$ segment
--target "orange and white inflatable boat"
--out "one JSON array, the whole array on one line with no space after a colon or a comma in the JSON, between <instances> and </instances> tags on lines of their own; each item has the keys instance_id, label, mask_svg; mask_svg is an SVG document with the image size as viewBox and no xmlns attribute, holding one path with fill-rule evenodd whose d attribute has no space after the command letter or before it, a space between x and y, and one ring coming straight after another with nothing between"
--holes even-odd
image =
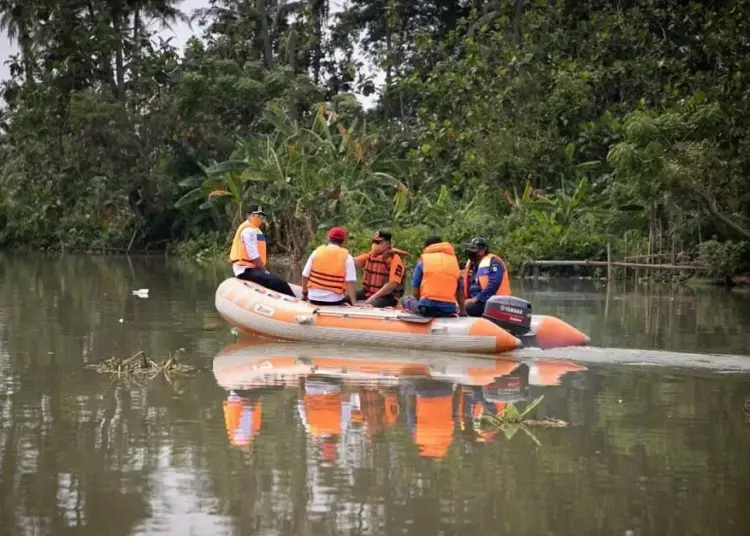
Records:
<instances>
[{"instance_id":1,"label":"orange and white inflatable boat","mask_svg":"<svg viewBox=\"0 0 750 536\"><path fill-rule=\"evenodd\" d=\"M560 386L561 377L569 373L584 371L585 367L568 360L544 358L518 359L511 356L503 356L492 359L468 356L457 359L454 354L412 351L392 352L325 345L310 346L297 343L259 343L246 339L226 346L213 359L213 372L218 384L228 390L248 390L275 387L297 387L299 378L313 375L339 379L353 384L382 387L400 385L428 379L476 387L488 386L498 379L514 374L523 364L528 367L529 384L537 386Z\"/></svg>"},{"instance_id":2,"label":"orange and white inflatable boat","mask_svg":"<svg viewBox=\"0 0 750 536\"><path fill-rule=\"evenodd\" d=\"M215 306L220 315L229 323L243 332L277 339L308 342L368 345L384 345L400 348L480 354L497 354L528 346L547 348L585 345L589 338L573 327L554 317L541 315L530 315L530 324L524 335L517 337L487 318L427 318L407 312L402 309L341 306L316 306L295 298L276 293L254 283L230 277L219 285L215 297ZM293 290L298 294L301 288L292 284Z\"/></svg>"}]
</instances>

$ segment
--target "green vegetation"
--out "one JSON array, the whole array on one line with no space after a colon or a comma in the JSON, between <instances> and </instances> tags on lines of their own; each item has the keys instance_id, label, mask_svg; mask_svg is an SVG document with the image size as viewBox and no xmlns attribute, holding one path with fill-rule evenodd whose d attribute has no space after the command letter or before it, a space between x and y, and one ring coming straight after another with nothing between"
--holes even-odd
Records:
<instances>
[{"instance_id":1,"label":"green vegetation","mask_svg":"<svg viewBox=\"0 0 750 536\"><path fill-rule=\"evenodd\" d=\"M184 18L177 0L0 0L0 24L22 52L10 62L11 79L3 83L4 108L0 136L0 247L161 249L171 247L184 254L222 251L239 219L241 202L260 201L270 209L272 250L299 260L329 224L346 224L360 243L378 226L395 230L399 246L416 254L425 235L435 230L457 244L478 233L488 237L514 270L524 258L605 259L608 242L615 258L640 255L699 258L711 266L711 278L719 280L750 269L750 97L750 6L740 0L667 2L659 0L582 2L353 0L335 14L328 2L216 0L190 17L199 34L180 51L153 36L156 26ZM364 63L380 66L386 77L375 107L364 111L354 95L376 92Z\"/></svg>"},{"instance_id":2,"label":"green vegetation","mask_svg":"<svg viewBox=\"0 0 750 536\"><path fill-rule=\"evenodd\" d=\"M85 367L101 373L114 374L116 378L127 377L145 377L152 379L162 374L170 382L170 374L183 374L194 372L195 368L191 366L179 363L178 356L183 349L178 349L173 355L170 351L168 358L158 362L148 358L144 351L140 351L129 358L124 359L113 356L104 360L97 364L90 364Z\"/></svg>"}]
</instances>

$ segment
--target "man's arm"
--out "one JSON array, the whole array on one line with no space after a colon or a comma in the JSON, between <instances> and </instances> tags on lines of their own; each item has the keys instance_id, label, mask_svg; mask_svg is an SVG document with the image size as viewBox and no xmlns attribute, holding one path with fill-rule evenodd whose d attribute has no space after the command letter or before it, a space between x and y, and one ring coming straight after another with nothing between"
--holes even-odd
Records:
<instances>
[{"instance_id":1,"label":"man's arm","mask_svg":"<svg viewBox=\"0 0 750 536\"><path fill-rule=\"evenodd\" d=\"M423 264L419 260L414 269L414 272L412 278L412 293L415 298L419 300L420 298L420 287L422 282L423 274Z\"/></svg>"},{"instance_id":2,"label":"man's arm","mask_svg":"<svg viewBox=\"0 0 750 536\"><path fill-rule=\"evenodd\" d=\"M362 253L354 258L355 265L358 267L364 267L364 266L366 262L369 257L369 253Z\"/></svg>"},{"instance_id":3,"label":"man's arm","mask_svg":"<svg viewBox=\"0 0 750 536\"><path fill-rule=\"evenodd\" d=\"M355 283L356 285L356 269L354 260L352 256L348 254L346 261L345 276L346 288L346 292L353 306L357 303Z\"/></svg>"},{"instance_id":4,"label":"man's arm","mask_svg":"<svg viewBox=\"0 0 750 536\"><path fill-rule=\"evenodd\" d=\"M314 255L314 251L308 258L306 263L303 269L302 276L302 298L305 302L307 300L308 292L308 282L311 271L312 266L312 262Z\"/></svg>"},{"instance_id":5,"label":"man's arm","mask_svg":"<svg viewBox=\"0 0 750 536\"><path fill-rule=\"evenodd\" d=\"M380 297L390 295L402 282L405 272L403 263L398 255L394 255L391 262L389 277L389 281L367 300L366 304Z\"/></svg>"},{"instance_id":6,"label":"man's arm","mask_svg":"<svg viewBox=\"0 0 750 536\"><path fill-rule=\"evenodd\" d=\"M242 240L248 255L249 260L252 261L255 267L265 270L265 265L260 257L259 250L257 245L258 237L259 235L248 228L243 231Z\"/></svg>"},{"instance_id":7,"label":"man's arm","mask_svg":"<svg viewBox=\"0 0 750 536\"><path fill-rule=\"evenodd\" d=\"M495 258L493 258L489 267L488 280L488 286L476 296L477 301L485 302L496 293L500 286L504 273L503 265Z\"/></svg>"},{"instance_id":8,"label":"man's arm","mask_svg":"<svg viewBox=\"0 0 750 536\"><path fill-rule=\"evenodd\" d=\"M459 314L462 316L466 316L465 301L465 295L463 285L463 278L459 277L456 292L456 298L458 305Z\"/></svg>"}]
</instances>

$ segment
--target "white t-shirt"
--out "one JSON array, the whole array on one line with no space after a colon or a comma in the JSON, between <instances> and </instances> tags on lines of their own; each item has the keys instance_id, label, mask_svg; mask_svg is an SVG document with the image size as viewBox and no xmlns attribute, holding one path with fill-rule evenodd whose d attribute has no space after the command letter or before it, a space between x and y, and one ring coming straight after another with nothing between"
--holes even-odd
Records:
<instances>
[{"instance_id":1,"label":"white t-shirt","mask_svg":"<svg viewBox=\"0 0 750 536\"><path fill-rule=\"evenodd\" d=\"M248 258L252 260L260 257L259 251L257 245L258 237L263 235L259 229L251 227L246 227L241 234L241 239L247 251ZM246 270L246 266L243 266L237 263L233 263L233 270L236 277Z\"/></svg>"},{"instance_id":2,"label":"white t-shirt","mask_svg":"<svg viewBox=\"0 0 750 536\"><path fill-rule=\"evenodd\" d=\"M308 298L315 301L336 302L343 300L346 296L345 294L338 294L331 291L313 288L309 288ZM356 269L353 257L349 254L346 258L345 265L346 269L345 276L345 282L356 282ZM312 268L312 262L315 255L315 250L309 257L302 272L302 276L309 278ZM329 244L330 247L340 247L337 245L333 244Z\"/></svg>"}]
</instances>

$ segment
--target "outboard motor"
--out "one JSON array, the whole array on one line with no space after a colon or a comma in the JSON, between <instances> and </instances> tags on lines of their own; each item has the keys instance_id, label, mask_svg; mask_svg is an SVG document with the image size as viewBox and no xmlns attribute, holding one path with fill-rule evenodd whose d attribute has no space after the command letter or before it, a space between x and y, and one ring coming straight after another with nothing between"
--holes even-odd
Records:
<instances>
[{"instance_id":1,"label":"outboard motor","mask_svg":"<svg viewBox=\"0 0 750 536\"><path fill-rule=\"evenodd\" d=\"M527 399L529 392L529 366L525 363L523 363L511 373L504 376L495 378L493 382L487 385L482 386L482 395L485 400L492 403L501 402L519 402Z\"/></svg>"},{"instance_id":2,"label":"outboard motor","mask_svg":"<svg viewBox=\"0 0 750 536\"><path fill-rule=\"evenodd\" d=\"M512 296L493 296L486 302L486 306L483 314L483 318L488 319L514 336L519 337L525 334L530 330L531 324L532 307L528 301Z\"/></svg>"}]
</instances>

